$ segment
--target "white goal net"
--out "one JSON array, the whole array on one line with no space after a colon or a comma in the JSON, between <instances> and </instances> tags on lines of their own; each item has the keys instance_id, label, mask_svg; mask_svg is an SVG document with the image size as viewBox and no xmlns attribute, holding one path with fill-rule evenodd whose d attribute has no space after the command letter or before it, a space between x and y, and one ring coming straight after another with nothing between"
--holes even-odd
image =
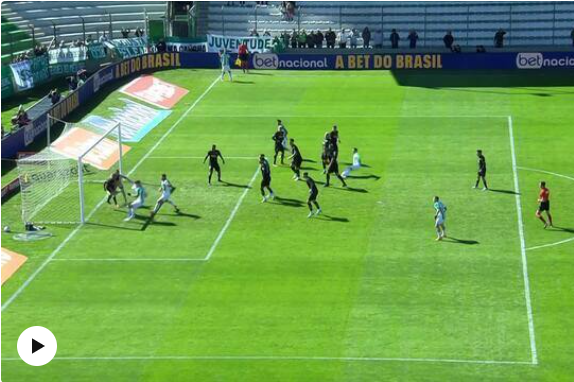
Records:
<instances>
[{"instance_id":1,"label":"white goal net","mask_svg":"<svg viewBox=\"0 0 574 382\"><path fill-rule=\"evenodd\" d=\"M17 162L21 191L22 219L24 223L66 224L85 223L88 211L86 210L102 198L103 182L111 172L117 169L122 169L122 158L121 125L117 124L104 133L97 134L82 126L76 124L66 123L64 130L58 139L48 145L44 150L31 156L20 159ZM103 168L105 159L110 157L110 153L118 153L116 163L110 168ZM86 185L97 184L99 190L86 194Z\"/></svg>"}]
</instances>

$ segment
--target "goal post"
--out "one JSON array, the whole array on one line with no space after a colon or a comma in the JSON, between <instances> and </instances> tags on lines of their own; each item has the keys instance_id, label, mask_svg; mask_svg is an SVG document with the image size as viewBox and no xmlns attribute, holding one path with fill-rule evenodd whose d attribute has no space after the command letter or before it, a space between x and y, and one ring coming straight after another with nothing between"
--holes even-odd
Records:
<instances>
[{"instance_id":1,"label":"goal post","mask_svg":"<svg viewBox=\"0 0 574 382\"><path fill-rule=\"evenodd\" d=\"M123 174L123 151L121 124L117 123L105 132L94 132L81 124L68 123L52 118L47 124L51 125L52 121L66 123L62 135L43 150L31 156L17 160L18 170L21 188L22 216L23 223L66 224L86 223L88 207L97 202L101 194L91 193L86 197L86 183L96 183L102 185L114 166ZM110 168L106 155L112 152L118 156ZM90 180L86 181L85 171L89 171Z\"/></svg>"}]
</instances>

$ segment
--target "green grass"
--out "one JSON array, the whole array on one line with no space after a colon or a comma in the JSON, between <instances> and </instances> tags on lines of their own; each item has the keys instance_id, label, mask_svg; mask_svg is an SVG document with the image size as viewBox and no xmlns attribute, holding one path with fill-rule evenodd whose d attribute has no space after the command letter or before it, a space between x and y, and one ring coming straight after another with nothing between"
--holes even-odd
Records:
<instances>
[{"instance_id":1,"label":"green grass","mask_svg":"<svg viewBox=\"0 0 574 382\"><path fill-rule=\"evenodd\" d=\"M262 72L237 76L235 83L217 83L132 175L149 184L149 206L155 201L159 174L166 172L178 189L173 197L187 215L176 216L166 205L155 222L142 231L143 219L121 222L125 214L105 205L96 211L88 225L84 225L2 313L2 363L2 381L74 381L180 381L569 381L574 371L572 364L574 315L573 242L527 252L534 324L539 364L532 365L515 195L507 116L513 116L517 165L573 176L572 88L431 88L398 86L391 72ZM341 132L341 163L350 160L352 147L358 147L368 167L357 171L349 181L352 191L342 189L336 179L332 188L319 190L324 217L307 219L305 183L294 183L288 166L273 168L273 187L282 200L261 204L258 176L251 189L221 185L206 187L206 168L199 159L169 159L157 157L203 156L214 142L229 159L223 167L224 180L243 187L249 184L257 167L256 160L231 158L273 154L271 137L277 117L283 120L305 157L318 162L305 162L315 180L323 181L319 160L322 135L336 122ZM574 181L528 170L518 170L527 248L573 238L574 218ZM126 169L131 170L217 77L218 72L178 70L156 73L157 77L190 89L169 118L126 154ZM29 262L1 288L3 305L75 228L51 225L52 239L34 243L20 243L3 233L3 246L29 256ZM39 369L17 360L15 343L22 330L37 324L51 329L58 339L58 359ZM551 189L555 224L570 230L544 230L534 216L538 183L543 177ZM449 207L448 234L466 243L434 242L432 196L440 195ZM475 176L475 149L482 148L488 159L491 188L506 192L483 192L471 189ZM18 196L2 206L2 223L20 227ZM244 192L241 205L208 261L174 261L205 258ZM102 198L100 185L87 186L88 211ZM122 95L112 92L92 111L100 115ZM507 361L511 364L452 363L443 360ZM71 259L146 259L151 261L75 261Z\"/></svg>"}]
</instances>

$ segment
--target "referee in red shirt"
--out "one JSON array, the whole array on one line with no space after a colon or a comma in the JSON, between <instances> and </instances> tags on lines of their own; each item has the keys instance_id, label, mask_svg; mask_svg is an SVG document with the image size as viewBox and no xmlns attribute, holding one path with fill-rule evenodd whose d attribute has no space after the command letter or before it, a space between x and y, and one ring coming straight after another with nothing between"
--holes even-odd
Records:
<instances>
[{"instance_id":1,"label":"referee in red shirt","mask_svg":"<svg viewBox=\"0 0 574 382\"><path fill-rule=\"evenodd\" d=\"M536 217L540 219L544 224L545 230L548 226L553 227L552 217L550 213L550 203L549 198L550 192L548 188L546 188L546 184L543 180L540 184L540 192L538 200L539 206L536 212ZM548 224L541 213L545 211L548 218Z\"/></svg>"}]
</instances>

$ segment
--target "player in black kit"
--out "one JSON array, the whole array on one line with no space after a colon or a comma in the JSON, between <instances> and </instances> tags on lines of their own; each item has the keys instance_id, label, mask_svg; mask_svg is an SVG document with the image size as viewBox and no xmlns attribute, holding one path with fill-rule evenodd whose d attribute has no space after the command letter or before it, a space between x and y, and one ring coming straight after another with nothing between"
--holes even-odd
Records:
<instances>
[{"instance_id":1,"label":"player in black kit","mask_svg":"<svg viewBox=\"0 0 574 382\"><path fill-rule=\"evenodd\" d=\"M332 139L329 145L329 149L327 155L328 160L328 164L326 168L326 180L325 187L330 187L330 175L334 173L342 183L344 187L348 187L344 179L341 175L339 171L338 160L338 145L334 144L334 140ZM336 125L333 130L336 131Z\"/></svg>"},{"instance_id":2,"label":"player in black kit","mask_svg":"<svg viewBox=\"0 0 574 382\"><path fill-rule=\"evenodd\" d=\"M263 198L262 202L266 202L269 197L274 198L274 193L270 186L271 182L271 172L269 164L264 154L261 154L259 160L260 167L262 178L260 189L262 194ZM269 192L269 196L266 196L265 192L265 188L267 188Z\"/></svg>"},{"instance_id":3,"label":"player in black kit","mask_svg":"<svg viewBox=\"0 0 574 382\"><path fill-rule=\"evenodd\" d=\"M290 143L292 155L288 158L292 160L291 167L292 170L295 174L293 178L297 181L300 179L300 170L303 160L302 156L298 147L295 143L294 139L290 139Z\"/></svg>"},{"instance_id":4,"label":"player in black kit","mask_svg":"<svg viewBox=\"0 0 574 382\"><path fill-rule=\"evenodd\" d=\"M330 133L326 132L325 135L322 145L322 149L321 158L323 168L323 172L325 175L327 170L327 166L329 163L330 141Z\"/></svg>"},{"instance_id":5,"label":"player in black kit","mask_svg":"<svg viewBox=\"0 0 574 382\"><path fill-rule=\"evenodd\" d=\"M310 212L308 218L312 217L314 215L318 215L321 213L321 209L317 201L317 197L319 192L314 180L313 180L306 171L303 175L307 185L309 188L309 196L307 202ZM316 207L316 211L313 213L313 203Z\"/></svg>"},{"instance_id":6,"label":"player in black kit","mask_svg":"<svg viewBox=\"0 0 574 382\"><path fill-rule=\"evenodd\" d=\"M284 134L281 128L279 127L275 134L271 137L275 143L274 152L275 150L274 159L274 165L276 165L277 157L280 152L281 154L281 164L284 164L284 155L285 149L283 145L284 138Z\"/></svg>"},{"instance_id":7,"label":"player in black kit","mask_svg":"<svg viewBox=\"0 0 574 382\"><path fill-rule=\"evenodd\" d=\"M209 167L208 184L211 185L211 180L214 169L217 173L218 177L218 181L221 182L221 170L218 162L218 158L222 158L221 159L224 165L225 161L220 151L216 149L215 143L210 151L209 150L203 162L204 164L209 157Z\"/></svg>"},{"instance_id":8,"label":"player in black kit","mask_svg":"<svg viewBox=\"0 0 574 382\"><path fill-rule=\"evenodd\" d=\"M477 178L475 185L473 188L478 188L481 178L484 186L483 191L487 191L488 187L486 179L487 166L486 165L486 160L483 154L482 155L482 150L477 150L478 163L478 167Z\"/></svg>"}]
</instances>

